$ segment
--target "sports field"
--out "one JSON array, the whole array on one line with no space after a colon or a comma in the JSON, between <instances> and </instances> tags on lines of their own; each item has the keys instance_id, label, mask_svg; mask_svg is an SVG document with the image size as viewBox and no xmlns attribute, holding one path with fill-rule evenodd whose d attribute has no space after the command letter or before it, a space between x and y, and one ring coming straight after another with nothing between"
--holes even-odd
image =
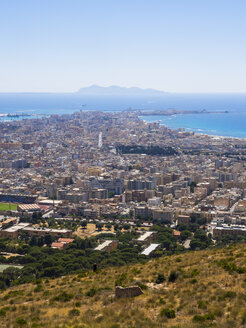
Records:
<instances>
[{"instance_id":1,"label":"sports field","mask_svg":"<svg viewBox=\"0 0 246 328\"><path fill-rule=\"evenodd\" d=\"M0 203L0 212L5 211L7 211L11 209L12 210L17 210L17 204L10 204L10 208L9 205L9 203Z\"/></svg>"}]
</instances>

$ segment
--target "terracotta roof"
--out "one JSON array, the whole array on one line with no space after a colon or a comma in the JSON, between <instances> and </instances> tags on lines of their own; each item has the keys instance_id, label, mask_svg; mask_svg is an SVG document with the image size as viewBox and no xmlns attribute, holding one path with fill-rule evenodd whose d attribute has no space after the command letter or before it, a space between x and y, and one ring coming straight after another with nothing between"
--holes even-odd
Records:
<instances>
[{"instance_id":1,"label":"terracotta roof","mask_svg":"<svg viewBox=\"0 0 246 328\"><path fill-rule=\"evenodd\" d=\"M53 242L51 245L52 248L56 248L60 249L64 247L65 244L63 243L57 242Z\"/></svg>"},{"instance_id":2,"label":"terracotta roof","mask_svg":"<svg viewBox=\"0 0 246 328\"><path fill-rule=\"evenodd\" d=\"M66 243L66 244L70 243L74 241L74 239L68 238L59 238L58 241L60 243Z\"/></svg>"}]
</instances>

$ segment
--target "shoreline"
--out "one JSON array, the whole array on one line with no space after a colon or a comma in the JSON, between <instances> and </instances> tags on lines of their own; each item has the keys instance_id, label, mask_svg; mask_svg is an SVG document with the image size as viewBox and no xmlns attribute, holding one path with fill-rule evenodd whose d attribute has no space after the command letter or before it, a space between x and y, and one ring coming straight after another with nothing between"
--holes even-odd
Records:
<instances>
[{"instance_id":1,"label":"shoreline","mask_svg":"<svg viewBox=\"0 0 246 328\"><path fill-rule=\"evenodd\" d=\"M183 115L195 115L214 114L227 114L231 113L227 110L221 111L207 111L206 109L200 110L178 110L174 109L160 110L144 110L140 109L142 110L132 110L132 112L136 112L142 116L164 116ZM130 109L129 112L131 112Z\"/></svg>"},{"instance_id":2,"label":"shoreline","mask_svg":"<svg viewBox=\"0 0 246 328\"><path fill-rule=\"evenodd\" d=\"M143 121L147 124L150 123L157 123L169 129L174 131L178 131L182 132L182 130L185 132L194 133L195 135L202 136L206 136L216 139L214 138L221 139L230 139L246 141L246 137L227 136L221 135L211 134L203 132L199 132L197 131L193 128L181 127L176 127L178 128L171 127L165 124L160 122L160 120L147 121L142 118L141 116L138 116L139 119Z\"/></svg>"},{"instance_id":3,"label":"shoreline","mask_svg":"<svg viewBox=\"0 0 246 328\"><path fill-rule=\"evenodd\" d=\"M193 133L198 136L206 136L210 137L214 139L232 139L242 141L246 141L246 137L233 136L229 136L218 134L211 134L205 131L198 132L199 128L185 127L179 126L181 127L170 127L166 122L162 123L160 119L156 119L149 121L144 120L144 116L148 117L151 116L163 116L163 118L175 116L190 115L218 114L227 114L232 113L227 111L214 111L200 110L202 111L194 110L185 111L183 110L152 110L154 111L148 110L147 111L140 109L142 110L133 110L129 111L125 110L118 110L110 111L98 110L101 112L105 112L105 113L109 112L118 113L118 112L128 114L135 114L137 118L147 123L157 123L169 129L174 131L178 131L182 132L183 131ZM65 114L36 114L29 115L31 114L25 115L22 113L15 115L15 113L0 113L0 123L8 123L21 120L27 120L35 118L36 119L40 119L43 117L47 118L52 115L58 115L60 116ZM72 113L66 114L67 115L72 115L78 111L77 109ZM87 110L86 112L91 110Z\"/></svg>"}]
</instances>

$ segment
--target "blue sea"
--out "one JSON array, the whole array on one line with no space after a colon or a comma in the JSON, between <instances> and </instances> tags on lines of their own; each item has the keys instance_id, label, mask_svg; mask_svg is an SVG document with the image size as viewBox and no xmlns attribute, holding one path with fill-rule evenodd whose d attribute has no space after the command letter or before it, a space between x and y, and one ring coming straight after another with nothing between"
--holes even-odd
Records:
<instances>
[{"instance_id":1,"label":"blue sea","mask_svg":"<svg viewBox=\"0 0 246 328\"><path fill-rule=\"evenodd\" d=\"M171 128L184 128L185 130L212 135L226 136L246 138L246 94L166 94L162 96L133 96L129 97L125 96L87 96L77 93L58 94L52 93L0 93L0 113L15 113L34 114L38 117L43 115L48 116L52 114L70 114L76 111L81 110L121 111L128 108L146 110L166 109L187 110L201 110L205 109L211 112L220 112L222 113L199 114L191 114L167 116L142 116L144 120L150 122L157 121ZM12 120L17 118L1 117L0 120ZM19 119L24 119L30 117L19 117ZM223 113L223 111L228 111L228 113Z\"/></svg>"}]
</instances>

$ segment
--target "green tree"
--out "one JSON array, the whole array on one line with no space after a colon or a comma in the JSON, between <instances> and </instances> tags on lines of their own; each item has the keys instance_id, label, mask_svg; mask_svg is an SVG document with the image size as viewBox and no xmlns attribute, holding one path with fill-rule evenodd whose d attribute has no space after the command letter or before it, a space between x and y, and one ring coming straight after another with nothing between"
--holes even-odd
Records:
<instances>
[{"instance_id":1,"label":"green tree","mask_svg":"<svg viewBox=\"0 0 246 328\"><path fill-rule=\"evenodd\" d=\"M190 192L193 193L194 193L194 189L197 185L197 183L193 181L190 183Z\"/></svg>"},{"instance_id":2,"label":"green tree","mask_svg":"<svg viewBox=\"0 0 246 328\"><path fill-rule=\"evenodd\" d=\"M183 242L184 241L192 236L192 233L190 231L184 230L185 231L181 231L180 238Z\"/></svg>"},{"instance_id":3,"label":"green tree","mask_svg":"<svg viewBox=\"0 0 246 328\"><path fill-rule=\"evenodd\" d=\"M96 225L96 229L100 231L101 231L103 227L103 223L99 222L97 222Z\"/></svg>"},{"instance_id":4,"label":"green tree","mask_svg":"<svg viewBox=\"0 0 246 328\"><path fill-rule=\"evenodd\" d=\"M50 234L46 235L45 235L44 239L44 243L48 246L50 246L52 243L52 238Z\"/></svg>"},{"instance_id":5,"label":"green tree","mask_svg":"<svg viewBox=\"0 0 246 328\"><path fill-rule=\"evenodd\" d=\"M29 245L30 243L30 246L37 246L37 239L36 235L33 235L31 238Z\"/></svg>"},{"instance_id":6,"label":"green tree","mask_svg":"<svg viewBox=\"0 0 246 328\"><path fill-rule=\"evenodd\" d=\"M123 225L123 229L125 230L129 230L130 228L130 224L126 223Z\"/></svg>"},{"instance_id":7,"label":"green tree","mask_svg":"<svg viewBox=\"0 0 246 328\"><path fill-rule=\"evenodd\" d=\"M107 223L106 226L107 230L111 230L112 224L111 223Z\"/></svg>"},{"instance_id":8,"label":"green tree","mask_svg":"<svg viewBox=\"0 0 246 328\"><path fill-rule=\"evenodd\" d=\"M81 223L82 229L85 229L87 226L87 220L83 220Z\"/></svg>"},{"instance_id":9,"label":"green tree","mask_svg":"<svg viewBox=\"0 0 246 328\"><path fill-rule=\"evenodd\" d=\"M114 231L116 231L117 232L119 228L119 224L118 223L114 223Z\"/></svg>"}]
</instances>

